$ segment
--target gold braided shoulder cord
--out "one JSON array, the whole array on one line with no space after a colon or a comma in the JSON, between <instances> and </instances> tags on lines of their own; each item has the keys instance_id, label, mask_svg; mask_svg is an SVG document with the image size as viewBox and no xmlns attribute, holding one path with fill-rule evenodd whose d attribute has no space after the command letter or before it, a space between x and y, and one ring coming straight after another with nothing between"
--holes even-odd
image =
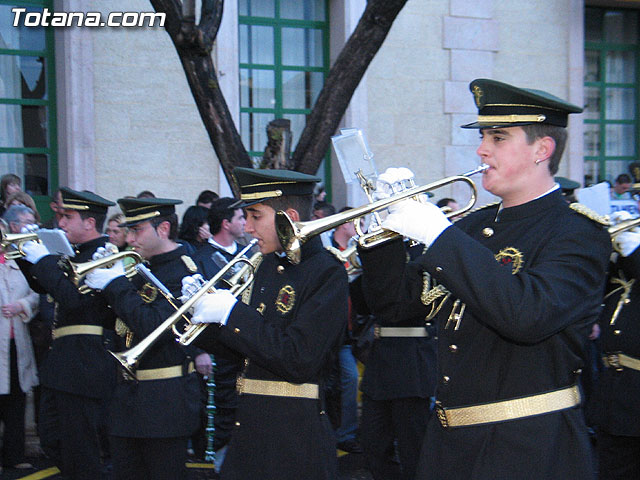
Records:
<instances>
[{"instance_id":1,"label":"gold braided shoulder cord","mask_svg":"<svg viewBox=\"0 0 640 480\"><path fill-rule=\"evenodd\" d=\"M631 301L629 297L632 287L635 282L635 279L626 280L623 278L613 278L609 281L614 284L621 285L605 295L605 300L612 295L622 290L622 292L617 303L616 309L614 311L610 320L610 325L614 325L624 305L629 304ZM621 277L625 276L620 272Z\"/></svg>"},{"instance_id":2,"label":"gold braided shoulder cord","mask_svg":"<svg viewBox=\"0 0 640 480\"><path fill-rule=\"evenodd\" d=\"M432 283L430 274L424 271L423 276L423 288L421 296L421 300L424 305L427 306L431 305L431 310L424 320L427 322L434 318L439 312L450 296L450 292L441 284L435 286L431 288ZM444 298L436 305L435 301L444 296Z\"/></svg>"}]
</instances>

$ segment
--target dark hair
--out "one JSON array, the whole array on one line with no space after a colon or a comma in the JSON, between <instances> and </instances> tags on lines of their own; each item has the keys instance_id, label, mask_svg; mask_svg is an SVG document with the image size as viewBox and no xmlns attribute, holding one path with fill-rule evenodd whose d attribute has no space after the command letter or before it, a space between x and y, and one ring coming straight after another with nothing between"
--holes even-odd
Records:
<instances>
[{"instance_id":1,"label":"dark hair","mask_svg":"<svg viewBox=\"0 0 640 480\"><path fill-rule=\"evenodd\" d=\"M79 211L80 219L85 220L88 218L94 218L95 222L95 230L102 233L103 229L106 217L106 213L99 213L88 211Z\"/></svg>"},{"instance_id":2,"label":"dark hair","mask_svg":"<svg viewBox=\"0 0 640 480\"><path fill-rule=\"evenodd\" d=\"M335 207L331 204L325 201L319 201L321 202L316 202L314 206L313 207L313 212L319 210L323 212L325 216L335 215L336 211Z\"/></svg>"},{"instance_id":3,"label":"dark hair","mask_svg":"<svg viewBox=\"0 0 640 480\"><path fill-rule=\"evenodd\" d=\"M236 199L228 197L224 197L218 199L213 202L208 212L207 218L211 234L215 235L220 232L224 219L231 221L234 215L236 210L241 207L230 208L234 203L238 203Z\"/></svg>"},{"instance_id":4,"label":"dark hair","mask_svg":"<svg viewBox=\"0 0 640 480\"><path fill-rule=\"evenodd\" d=\"M213 191L209 190L203 190L199 195L196 201L196 204L201 203L211 203L218 199L219 199L219 195Z\"/></svg>"},{"instance_id":5,"label":"dark hair","mask_svg":"<svg viewBox=\"0 0 640 480\"><path fill-rule=\"evenodd\" d=\"M567 132L565 128L553 125L543 124L531 124L522 126L522 128L526 135L528 144L532 144L538 139L548 136L554 140L555 144L555 149L549 160L548 167L551 174L554 175L558 172L560 162L565 146L567 138Z\"/></svg>"},{"instance_id":6,"label":"dark hair","mask_svg":"<svg viewBox=\"0 0 640 480\"><path fill-rule=\"evenodd\" d=\"M156 198L155 194L152 192L148 190L144 190L137 194L136 198Z\"/></svg>"},{"instance_id":7,"label":"dark hair","mask_svg":"<svg viewBox=\"0 0 640 480\"><path fill-rule=\"evenodd\" d=\"M11 184L16 184L21 185L21 179L17 175L10 173L3 175L0 179L0 198L3 202L6 201L6 187Z\"/></svg>"},{"instance_id":8,"label":"dark hair","mask_svg":"<svg viewBox=\"0 0 640 480\"><path fill-rule=\"evenodd\" d=\"M624 173L619 175L618 176L615 180L615 182L619 184L628 183L632 183L631 177L627 174Z\"/></svg>"},{"instance_id":9,"label":"dark hair","mask_svg":"<svg viewBox=\"0 0 640 480\"><path fill-rule=\"evenodd\" d=\"M197 238L200 226L207 222L207 217L208 209L204 207L195 205L189 207L185 212L181 223L178 237L182 240L189 242L195 242Z\"/></svg>"},{"instance_id":10,"label":"dark hair","mask_svg":"<svg viewBox=\"0 0 640 480\"><path fill-rule=\"evenodd\" d=\"M301 221L307 221L311 218L313 201L313 195L309 194L310 195L287 195L280 197L266 199L263 203L277 211L291 208L297 211Z\"/></svg>"},{"instance_id":11,"label":"dark hair","mask_svg":"<svg viewBox=\"0 0 640 480\"><path fill-rule=\"evenodd\" d=\"M153 228L157 230L157 227L162 223L166 221L170 223L169 240L175 241L178 237L178 219L177 214L173 213L172 214L156 217L149 220Z\"/></svg>"},{"instance_id":12,"label":"dark hair","mask_svg":"<svg viewBox=\"0 0 640 480\"><path fill-rule=\"evenodd\" d=\"M440 208L448 206L449 203L451 202L455 202L455 199L446 197L441 199L436 203L436 206Z\"/></svg>"}]
</instances>

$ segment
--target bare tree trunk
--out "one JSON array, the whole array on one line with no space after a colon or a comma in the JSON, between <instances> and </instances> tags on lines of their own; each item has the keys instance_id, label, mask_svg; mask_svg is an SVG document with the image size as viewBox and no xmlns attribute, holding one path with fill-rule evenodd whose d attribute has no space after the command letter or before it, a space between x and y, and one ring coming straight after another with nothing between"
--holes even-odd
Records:
<instances>
[{"instance_id":1,"label":"bare tree trunk","mask_svg":"<svg viewBox=\"0 0 640 480\"><path fill-rule=\"evenodd\" d=\"M369 0L361 19L333 65L310 115L293 155L294 170L312 174L316 172L326 153L330 143L330 137L335 133L354 92L366 71L371 61L383 43L395 19L408 0Z\"/></svg>"},{"instance_id":2,"label":"bare tree trunk","mask_svg":"<svg viewBox=\"0 0 640 480\"><path fill-rule=\"evenodd\" d=\"M183 16L181 2L177 0L149 0L156 11L166 13L165 27L170 36L179 56L197 107L217 156L223 168L225 175L235 194L239 195L232 179L232 171L235 166L252 167L251 161L234 123L224 97L220 89L215 68L211 56L212 47L217 34L222 16L223 0L203 0L200 23L195 26L195 19L191 15ZM193 10L193 0L185 0L185 13Z\"/></svg>"},{"instance_id":3,"label":"bare tree trunk","mask_svg":"<svg viewBox=\"0 0 640 480\"><path fill-rule=\"evenodd\" d=\"M286 169L290 170L294 167L291 162L291 144L292 134L290 126L291 122L287 119L276 119L268 123L267 128L267 134L268 142L263 157L260 168L273 169Z\"/></svg>"}]
</instances>

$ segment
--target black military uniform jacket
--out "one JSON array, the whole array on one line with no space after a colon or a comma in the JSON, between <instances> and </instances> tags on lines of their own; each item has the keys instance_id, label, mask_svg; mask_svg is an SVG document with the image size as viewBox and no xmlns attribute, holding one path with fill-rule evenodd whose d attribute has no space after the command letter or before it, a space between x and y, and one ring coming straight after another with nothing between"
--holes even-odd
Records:
<instances>
[{"instance_id":1,"label":"black military uniform jacket","mask_svg":"<svg viewBox=\"0 0 640 480\"><path fill-rule=\"evenodd\" d=\"M640 277L640 249L636 249L629 257L619 256L615 265L611 270L611 279L608 285L609 294L605 300L605 306L599 321L601 332L601 347L604 355L622 353L640 360L640 288L638 284ZM599 379L599 389L596 406L598 417L597 423L601 429L613 435L640 437L640 371L625 367L612 367L602 369ZM617 308L621 309L614 315Z\"/></svg>"},{"instance_id":2,"label":"black military uniform jacket","mask_svg":"<svg viewBox=\"0 0 640 480\"><path fill-rule=\"evenodd\" d=\"M374 400L385 400L414 397L428 398L434 395L436 382L436 327L425 320L426 315L419 306L416 311L418 314L394 323L387 315L381 315L376 318L376 324L382 327L421 327L426 329L429 337L385 337L375 338L370 351L360 386L360 390ZM362 289L368 305L373 307L389 300L385 282L377 282L375 273L371 279L369 272L381 272L387 267L387 259L366 249L359 249L359 255L363 264Z\"/></svg>"},{"instance_id":3,"label":"black military uniform jacket","mask_svg":"<svg viewBox=\"0 0 640 480\"><path fill-rule=\"evenodd\" d=\"M111 394L116 380L116 365L104 345L102 335L66 335L54 340L39 372L41 384L45 387L91 398L104 398ZM115 315L101 295L93 293L81 294L75 284L70 281L58 265L60 255L47 255L33 265L23 260L18 261L22 270L34 290L40 293L48 293L56 303L53 329L76 325L92 325L112 329L115 321ZM83 263L91 260L94 252L108 242L108 237L103 236L76 246L76 255L71 259L75 263Z\"/></svg>"},{"instance_id":4,"label":"black military uniform jacket","mask_svg":"<svg viewBox=\"0 0 640 480\"><path fill-rule=\"evenodd\" d=\"M303 246L301 263L295 266L276 254L266 255L257 271L249 305L238 302L234 307L225 326L209 326L195 342L210 352L216 339L246 356L249 362L244 374L247 379L319 384L322 393L322 385L341 344L347 316L348 294L347 274L342 264L323 248L319 238L312 238ZM322 400L247 394L241 394L236 415L236 425L222 469L222 478L226 480L268 479L279 480L335 480L337 473L335 438Z\"/></svg>"},{"instance_id":5,"label":"black military uniform jacket","mask_svg":"<svg viewBox=\"0 0 640 480\"><path fill-rule=\"evenodd\" d=\"M387 305L388 315L404 318L422 294L422 270L427 271L453 294L436 317L438 329L438 381L436 397L443 407L451 408L488 403L542 393L575 385L583 363L585 342L599 311L610 247L609 234L596 223L572 211L557 190L528 203L499 211L498 206L488 207L469 215L444 231L417 262L418 269L411 265L405 267L404 249L396 242L379 249L387 255L386 271L380 273L377 282L385 282L391 298L410 298L413 302ZM417 476L421 479L448 479L593 478L590 447L582 409L572 408L553 413L490 424L444 429L436 415L430 418ZM466 306L461 318L449 315L461 312L463 302ZM395 315L389 307L400 307Z\"/></svg>"},{"instance_id":6,"label":"black military uniform jacket","mask_svg":"<svg viewBox=\"0 0 640 480\"><path fill-rule=\"evenodd\" d=\"M119 381L110 406L110 434L123 437L144 438L162 438L188 436L198 427L200 419L200 392L198 380L195 373L187 373L189 363L193 361L191 353L192 347L184 347L178 344L173 333L169 331L142 356L137 369L153 369L182 365L184 369L183 377L138 381ZM116 278L105 287L103 294L117 315L133 333L131 348L148 335L175 311L161 294L150 284L142 284L140 276L135 276L132 282L123 277ZM180 246L173 251L152 257L149 261L151 271L177 299L181 294L182 278L195 273L195 266L184 247Z\"/></svg>"},{"instance_id":7,"label":"black military uniform jacket","mask_svg":"<svg viewBox=\"0 0 640 480\"><path fill-rule=\"evenodd\" d=\"M208 279L212 278L219 270L231 260L232 260L241 247L236 244L236 253L232 254L223 249L217 247L208 242L200 248L193 256L194 261L198 264L198 267L203 276Z\"/></svg>"}]
</instances>

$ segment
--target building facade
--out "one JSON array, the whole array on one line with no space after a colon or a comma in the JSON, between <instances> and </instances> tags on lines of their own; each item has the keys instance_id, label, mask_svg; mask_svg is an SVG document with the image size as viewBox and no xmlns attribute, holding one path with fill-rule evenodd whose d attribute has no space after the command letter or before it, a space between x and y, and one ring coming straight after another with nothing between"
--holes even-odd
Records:
<instances>
[{"instance_id":1,"label":"building facade","mask_svg":"<svg viewBox=\"0 0 640 480\"><path fill-rule=\"evenodd\" d=\"M539 88L587 108L584 114L570 118L570 139L559 174L585 183L614 179L617 174L627 172L629 163L638 159L638 52L638 1L530 0L408 0L354 95L342 126L361 128L367 136L379 172L392 165L412 168L420 184L473 169L477 164L478 131L458 128L474 118L475 107L467 85L474 78L491 78L524 87ZM83 1L78 0L0 1L0 173L13 172L25 179L25 187L43 204L58 185L91 190L112 199L150 189L158 196L184 199L186 209L201 190L210 189L225 195L230 192L193 100L175 49L163 27L111 28L89 27L14 27L11 7L24 6L28 11L99 12L152 12L151 4L145 0ZM329 68L361 16L366 0L225 0L222 23L213 54L223 92L249 153L258 159L264 146L266 122L276 117L291 119L294 147ZM320 171L335 206L356 205L366 201L357 186L346 186L337 162L329 155ZM468 192L455 185L436 194L464 199ZM493 200L489 193L481 191L479 204Z\"/></svg>"}]
</instances>

